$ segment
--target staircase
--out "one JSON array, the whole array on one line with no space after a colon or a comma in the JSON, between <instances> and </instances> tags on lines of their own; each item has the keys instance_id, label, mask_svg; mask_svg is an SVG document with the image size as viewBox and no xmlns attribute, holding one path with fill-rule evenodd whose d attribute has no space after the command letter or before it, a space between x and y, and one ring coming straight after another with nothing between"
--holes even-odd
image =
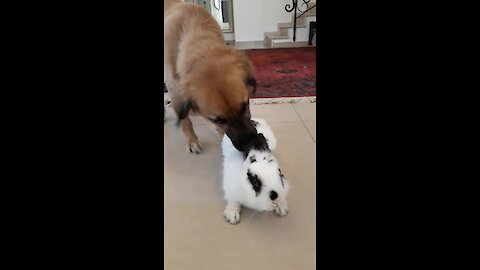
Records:
<instances>
[{"instance_id":1,"label":"staircase","mask_svg":"<svg viewBox=\"0 0 480 270\"><path fill-rule=\"evenodd\" d=\"M274 32L265 32L264 37L264 44L266 48L274 48L297 47L309 47L308 43L309 25L309 21L316 21L316 2L309 2L308 5L313 8L304 13L301 17L297 18L302 14L301 12L297 13L296 30L296 39L294 42L293 39L294 24L295 16L292 11L292 21L284 23L278 23L278 31Z\"/></svg>"}]
</instances>

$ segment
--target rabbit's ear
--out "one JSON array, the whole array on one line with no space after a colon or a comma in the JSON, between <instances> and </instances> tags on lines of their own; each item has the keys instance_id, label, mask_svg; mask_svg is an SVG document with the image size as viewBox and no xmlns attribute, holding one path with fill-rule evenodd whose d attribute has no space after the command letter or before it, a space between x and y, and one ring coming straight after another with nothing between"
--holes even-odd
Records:
<instances>
[{"instance_id":1,"label":"rabbit's ear","mask_svg":"<svg viewBox=\"0 0 480 270\"><path fill-rule=\"evenodd\" d=\"M282 173L280 168L278 168L278 173L279 171L280 180L283 188L284 186L285 188L284 181L285 177L284 177L283 173Z\"/></svg>"}]
</instances>

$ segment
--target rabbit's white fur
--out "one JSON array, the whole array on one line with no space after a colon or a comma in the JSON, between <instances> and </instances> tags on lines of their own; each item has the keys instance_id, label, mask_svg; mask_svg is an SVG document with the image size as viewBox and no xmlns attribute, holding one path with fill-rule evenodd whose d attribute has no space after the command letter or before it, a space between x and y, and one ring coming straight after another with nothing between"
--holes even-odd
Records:
<instances>
[{"instance_id":1,"label":"rabbit's white fur","mask_svg":"<svg viewBox=\"0 0 480 270\"><path fill-rule=\"evenodd\" d=\"M284 216L288 214L288 206L286 198L289 188L287 181L279 169L277 161L270 151L266 150L251 150L246 158L243 154L234 147L230 139L225 135L222 142L222 150L224 158L223 167L223 187L227 204L224 213L225 218L230 224L237 224L240 220L241 205L259 211L274 211L275 215ZM271 129L263 119L251 119L256 128L258 134L263 134L271 151L275 149L277 144L276 139ZM253 188L255 183L257 191ZM262 183L260 189L258 183Z\"/></svg>"}]
</instances>

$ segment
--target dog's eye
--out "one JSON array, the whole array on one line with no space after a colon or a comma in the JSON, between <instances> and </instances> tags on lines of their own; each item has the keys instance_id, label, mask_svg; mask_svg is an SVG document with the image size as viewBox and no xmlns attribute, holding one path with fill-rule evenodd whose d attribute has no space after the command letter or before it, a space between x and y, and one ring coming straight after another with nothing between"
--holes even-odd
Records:
<instances>
[{"instance_id":1,"label":"dog's eye","mask_svg":"<svg viewBox=\"0 0 480 270\"><path fill-rule=\"evenodd\" d=\"M219 117L218 117L214 119L209 119L216 124L222 125L227 123L228 121L227 119Z\"/></svg>"},{"instance_id":2,"label":"dog's eye","mask_svg":"<svg viewBox=\"0 0 480 270\"><path fill-rule=\"evenodd\" d=\"M248 103L243 103L240 111L240 115L243 115L246 111L248 107Z\"/></svg>"}]
</instances>

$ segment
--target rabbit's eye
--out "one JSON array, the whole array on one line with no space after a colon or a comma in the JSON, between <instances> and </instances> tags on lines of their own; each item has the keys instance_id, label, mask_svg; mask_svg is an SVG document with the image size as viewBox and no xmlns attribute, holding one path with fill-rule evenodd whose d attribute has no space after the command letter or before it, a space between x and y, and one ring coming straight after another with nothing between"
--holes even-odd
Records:
<instances>
[{"instance_id":1,"label":"rabbit's eye","mask_svg":"<svg viewBox=\"0 0 480 270\"><path fill-rule=\"evenodd\" d=\"M270 193L270 197L273 202L277 197L278 199L278 194L276 192L272 190Z\"/></svg>"}]
</instances>

